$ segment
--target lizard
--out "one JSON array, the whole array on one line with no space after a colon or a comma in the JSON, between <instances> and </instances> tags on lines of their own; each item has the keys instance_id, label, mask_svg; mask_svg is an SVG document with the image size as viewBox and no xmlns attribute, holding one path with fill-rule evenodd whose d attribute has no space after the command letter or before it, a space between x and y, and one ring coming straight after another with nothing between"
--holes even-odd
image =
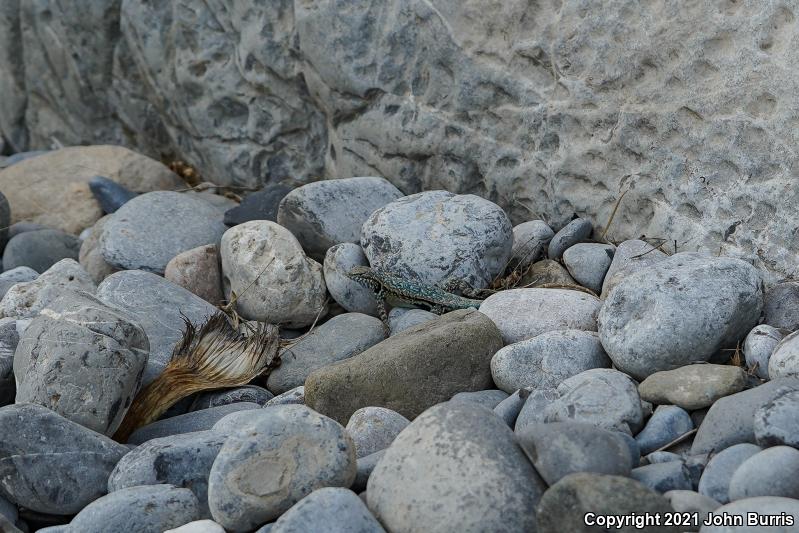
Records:
<instances>
[{"instance_id":1,"label":"lizard","mask_svg":"<svg viewBox=\"0 0 799 533\"><path fill-rule=\"evenodd\" d=\"M457 295L437 286L426 285L414 282L386 273L380 272L365 266L356 266L346 274L349 278L372 290L376 297L378 312L385 329L388 331L388 319L385 305L387 301L392 307L415 308L425 308L436 315L458 309L479 308L482 300ZM446 288L455 285L464 288L462 282L452 281L446 284Z\"/></svg>"}]
</instances>

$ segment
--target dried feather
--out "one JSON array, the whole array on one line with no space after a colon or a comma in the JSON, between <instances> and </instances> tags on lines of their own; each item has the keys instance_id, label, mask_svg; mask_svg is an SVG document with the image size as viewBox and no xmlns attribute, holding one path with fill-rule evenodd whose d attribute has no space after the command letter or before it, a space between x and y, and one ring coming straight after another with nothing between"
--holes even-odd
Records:
<instances>
[{"instance_id":1,"label":"dried feather","mask_svg":"<svg viewBox=\"0 0 799 533\"><path fill-rule=\"evenodd\" d=\"M261 323L251 335L245 336L232 327L225 313L216 313L199 330L184 316L185 329L182 340L176 347L166 368L157 378L138 393L120 427L114 436L115 440L124 443L135 430L157 419L170 407L183 398L197 392L245 385L279 364L278 350L280 341L277 326Z\"/></svg>"}]
</instances>

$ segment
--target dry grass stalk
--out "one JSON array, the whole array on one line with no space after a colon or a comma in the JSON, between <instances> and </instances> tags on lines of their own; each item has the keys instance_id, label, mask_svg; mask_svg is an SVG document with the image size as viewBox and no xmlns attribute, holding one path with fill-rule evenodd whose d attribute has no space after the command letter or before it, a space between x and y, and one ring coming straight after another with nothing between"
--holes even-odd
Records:
<instances>
[{"instance_id":1,"label":"dry grass stalk","mask_svg":"<svg viewBox=\"0 0 799 533\"><path fill-rule=\"evenodd\" d=\"M233 328L225 314L217 312L198 331L185 316L185 331L181 343L175 348L172 358L166 368L157 378L138 393L120 427L114 436L116 441L125 442L136 429L156 420L170 407L183 398L197 392L245 385L255 378L279 364L278 352L280 344L277 326L261 323L253 335L246 337Z\"/></svg>"}]
</instances>

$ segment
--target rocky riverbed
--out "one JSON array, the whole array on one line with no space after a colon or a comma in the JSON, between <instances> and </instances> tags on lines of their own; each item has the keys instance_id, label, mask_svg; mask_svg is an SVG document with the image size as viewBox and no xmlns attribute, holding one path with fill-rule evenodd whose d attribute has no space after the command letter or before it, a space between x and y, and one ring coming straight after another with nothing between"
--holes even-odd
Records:
<instances>
[{"instance_id":1,"label":"rocky riverbed","mask_svg":"<svg viewBox=\"0 0 799 533\"><path fill-rule=\"evenodd\" d=\"M345 177L306 184L274 184L246 195L208 185L192 188L159 162L119 147L87 146L10 157L0 169L2 270L0 288L0 531L56 533L147 532L581 532L630 516L613 531L791 532L799 527L799 281L772 282L750 262L716 253L681 250L654 240L614 241L602 222L579 217L555 227L535 218L514 227L503 208L479 196L434 190L407 195L383 177ZM194 393L120 443L112 439L140 389L162 375L189 322L198 328L222 308L235 320L279 324L284 341L280 366L243 387ZM420 290L458 279L483 292L477 306L436 315L425 309L392 308L383 327L374 293L346 275L359 265L394 274ZM636 529L634 515L660 520ZM736 516L759 524L735 526Z\"/></svg>"}]
</instances>

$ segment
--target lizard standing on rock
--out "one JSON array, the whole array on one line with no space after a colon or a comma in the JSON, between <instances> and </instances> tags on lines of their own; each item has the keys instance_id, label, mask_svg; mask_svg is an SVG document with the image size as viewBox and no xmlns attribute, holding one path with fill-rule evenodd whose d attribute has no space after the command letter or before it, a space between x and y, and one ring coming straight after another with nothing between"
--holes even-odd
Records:
<instances>
[{"instance_id":1,"label":"lizard standing on rock","mask_svg":"<svg viewBox=\"0 0 799 533\"><path fill-rule=\"evenodd\" d=\"M395 276L377 271L365 266L353 267L347 274L348 277L371 289L375 294L379 314L384 326L388 332L388 319L385 305L387 301L392 307L415 308L424 308L435 314L441 314L458 309L479 308L482 300L459 296L439 287L420 284ZM448 282L447 287L453 284Z\"/></svg>"}]
</instances>

